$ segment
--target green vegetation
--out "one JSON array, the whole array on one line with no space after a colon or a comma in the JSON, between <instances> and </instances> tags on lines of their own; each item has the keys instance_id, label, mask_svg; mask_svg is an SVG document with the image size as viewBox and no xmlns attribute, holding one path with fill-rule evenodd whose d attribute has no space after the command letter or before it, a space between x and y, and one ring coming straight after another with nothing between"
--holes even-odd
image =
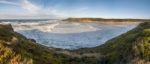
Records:
<instances>
[{"instance_id":1,"label":"green vegetation","mask_svg":"<svg viewBox=\"0 0 150 64\"><path fill-rule=\"evenodd\" d=\"M137 28L136 28L118 37L108 41L108 42L100 47L100 52L103 54L108 56L108 60L107 58L109 64L112 63L116 62L121 63L127 64L128 63L132 62L132 60L136 60L136 62L140 61L140 60L144 61L143 60L145 61L142 63L145 64L147 63L143 63L146 62L150 61L150 33L149 31L150 27L150 23L148 22L140 24ZM133 64L135 63L135 61L132 63L130 64ZM96 48L99 49L99 47ZM139 58L138 59L138 60L135 59Z\"/></svg>"},{"instance_id":2,"label":"green vegetation","mask_svg":"<svg viewBox=\"0 0 150 64\"><path fill-rule=\"evenodd\" d=\"M104 22L102 21L111 22L128 22L126 21L131 22L144 21L149 21L150 19L111 19L97 18L66 18L68 19L64 19L63 21L76 22Z\"/></svg>"},{"instance_id":3,"label":"green vegetation","mask_svg":"<svg viewBox=\"0 0 150 64\"><path fill-rule=\"evenodd\" d=\"M0 64L23 64L21 63L26 64L59 64L61 63L59 59L60 58L55 57L54 53L55 54L52 50L51 50L44 47L42 47L42 46L32 42L26 38L21 35L17 33L12 30L11 25L1 25L0 28ZM10 29L6 28L9 27L10 27Z\"/></svg>"},{"instance_id":4,"label":"green vegetation","mask_svg":"<svg viewBox=\"0 0 150 64\"><path fill-rule=\"evenodd\" d=\"M53 48L49 48L38 44L26 38L20 34L14 32L11 26L12 25L0 25L0 64L23 64L149 64L150 62L150 22L143 22L145 23L141 23L139 26L132 30L127 32L127 33L121 35L108 41L104 44L93 48L86 48L74 50L66 50Z\"/></svg>"},{"instance_id":5,"label":"green vegetation","mask_svg":"<svg viewBox=\"0 0 150 64\"><path fill-rule=\"evenodd\" d=\"M119 36L108 41L104 44L100 46L94 48L84 49L80 49L72 52L76 52L81 54L88 53L97 53L102 54L100 55L104 57L102 57L104 61L101 61L101 63L108 64L129 64L127 63L135 64L139 64L137 63L144 64L148 64L150 61L150 22L147 22L140 24L138 27L126 33Z\"/></svg>"}]
</instances>

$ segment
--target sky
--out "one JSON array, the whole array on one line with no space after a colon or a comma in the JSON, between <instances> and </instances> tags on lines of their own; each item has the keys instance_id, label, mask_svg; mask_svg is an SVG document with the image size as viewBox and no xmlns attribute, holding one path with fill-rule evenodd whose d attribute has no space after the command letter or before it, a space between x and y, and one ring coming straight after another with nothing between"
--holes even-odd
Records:
<instances>
[{"instance_id":1,"label":"sky","mask_svg":"<svg viewBox=\"0 0 150 64\"><path fill-rule=\"evenodd\" d=\"M150 0L0 0L0 18L58 18L75 17L88 17L105 18L135 18L146 19L150 19L150 13L149 15L150 9Z\"/></svg>"}]
</instances>

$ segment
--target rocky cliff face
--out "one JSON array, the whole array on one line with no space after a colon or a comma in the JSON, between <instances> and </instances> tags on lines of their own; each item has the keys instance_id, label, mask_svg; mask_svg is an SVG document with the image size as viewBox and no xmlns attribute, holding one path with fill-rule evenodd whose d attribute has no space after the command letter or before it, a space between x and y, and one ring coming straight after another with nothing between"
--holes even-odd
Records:
<instances>
[{"instance_id":1,"label":"rocky cliff face","mask_svg":"<svg viewBox=\"0 0 150 64\"><path fill-rule=\"evenodd\" d=\"M147 22L140 24L138 27L126 33L119 36L108 41L104 44L103 45L92 48L88 48L73 50L67 50L52 48L48 48L44 46L38 44L34 41L25 37L18 33L14 32L11 26L12 25L0 25L0 64L150 64L150 22Z\"/></svg>"}]
</instances>

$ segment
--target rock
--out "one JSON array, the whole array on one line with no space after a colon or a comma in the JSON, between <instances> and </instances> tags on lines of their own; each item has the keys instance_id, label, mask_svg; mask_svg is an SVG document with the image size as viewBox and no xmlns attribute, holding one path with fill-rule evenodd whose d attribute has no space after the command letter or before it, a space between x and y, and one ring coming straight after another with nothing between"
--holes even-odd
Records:
<instances>
[{"instance_id":1,"label":"rock","mask_svg":"<svg viewBox=\"0 0 150 64\"><path fill-rule=\"evenodd\" d=\"M11 24L0 24L0 29L5 29L6 30L13 31L13 29Z\"/></svg>"},{"instance_id":2,"label":"rock","mask_svg":"<svg viewBox=\"0 0 150 64\"><path fill-rule=\"evenodd\" d=\"M11 41L15 43L18 42L18 38L14 37L13 36Z\"/></svg>"},{"instance_id":3,"label":"rock","mask_svg":"<svg viewBox=\"0 0 150 64\"><path fill-rule=\"evenodd\" d=\"M33 42L36 43L36 40L32 39L28 39L28 40Z\"/></svg>"}]
</instances>

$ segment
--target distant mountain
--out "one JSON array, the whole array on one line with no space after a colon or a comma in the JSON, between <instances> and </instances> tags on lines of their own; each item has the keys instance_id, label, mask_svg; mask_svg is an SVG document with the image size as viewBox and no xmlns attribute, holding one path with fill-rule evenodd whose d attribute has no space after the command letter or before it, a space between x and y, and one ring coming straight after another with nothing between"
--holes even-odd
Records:
<instances>
[{"instance_id":1,"label":"distant mountain","mask_svg":"<svg viewBox=\"0 0 150 64\"><path fill-rule=\"evenodd\" d=\"M129 22L142 21L149 21L150 19L111 19L97 18L66 18L68 19L64 19L63 21L76 22Z\"/></svg>"},{"instance_id":2,"label":"distant mountain","mask_svg":"<svg viewBox=\"0 0 150 64\"><path fill-rule=\"evenodd\" d=\"M52 48L49 48L36 43L33 39L28 39L20 34L13 31L12 26L10 25L0 25L0 64L150 64L150 22L144 22L146 23L141 23L139 26L132 30L126 33L119 36L108 41L104 44L93 48L85 48L74 50L68 50Z\"/></svg>"}]
</instances>

